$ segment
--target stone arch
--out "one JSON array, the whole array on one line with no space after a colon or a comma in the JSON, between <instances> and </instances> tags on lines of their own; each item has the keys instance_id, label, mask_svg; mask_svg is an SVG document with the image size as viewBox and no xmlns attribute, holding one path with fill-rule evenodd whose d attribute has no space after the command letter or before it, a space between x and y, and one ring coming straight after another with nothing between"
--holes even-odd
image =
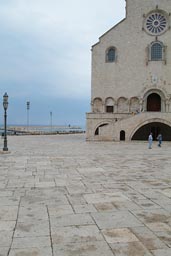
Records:
<instances>
[{"instance_id":1,"label":"stone arch","mask_svg":"<svg viewBox=\"0 0 171 256\"><path fill-rule=\"evenodd\" d=\"M101 98L95 98L92 103L93 108L93 112L97 113L102 112L103 112L103 103Z\"/></svg>"},{"instance_id":2,"label":"stone arch","mask_svg":"<svg viewBox=\"0 0 171 256\"><path fill-rule=\"evenodd\" d=\"M100 135L100 128L106 126L110 124L108 123L103 123L99 125L95 128L95 133L93 134L97 135Z\"/></svg>"},{"instance_id":3,"label":"stone arch","mask_svg":"<svg viewBox=\"0 0 171 256\"><path fill-rule=\"evenodd\" d=\"M124 97L120 97L117 102L118 109L118 113L128 113L128 99L127 99Z\"/></svg>"},{"instance_id":4,"label":"stone arch","mask_svg":"<svg viewBox=\"0 0 171 256\"><path fill-rule=\"evenodd\" d=\"M140 111L140 106L138 97L132 97L130 100L130 104L129 102L130 106L129 104L130 108L130 112L133 113L131 112L136 113Z\"/></svg>"},{"instance_id":5,"label":"stone arch","mask_svg":"<svg viewBox=\"0 0 171 256\"><path fill-rule=\"evenodd\" d=\"M110 121L104 121L96 125L95 129L94 130L94 135L96 139L100 140L102 139L107 140L111 140L112 136L112 122Z\"/></svg>"},{"instance_id":6,"label":"stone arch","mask_svg":"<svg viewBox=\"0 0 171 256\"><path fill-rule=\"evenodd\" d=\"M161 112L161 99L160 95L159 95L156 93L151 93L147 98L147 111L154 112Z\"/></svg>"},{"instance_id":7,"label":"stone arch","mask_svg":"<svg viewBox=\"0 0 171 256\"><path fill-rule=\"evenodd\" d=\"M160 109L161 112L165 112L166 108L166 104L165 104L167 96L163 91L163 90L158 89L154 88L152 89L151 89L147 91L144 93L143 102L143 110L146 111L147 111L147 107L148 101L149 96L153 94L153 95L157 95L159 96L161 101L160 104L161 104Z\"/></svg>"},{"instance_id":8,"label":"stone arch","mask_svg":"<svg viewBox=\"0 0 171 256\"><path fill-rule=\"evenodd\" d=\"M136 133L142 129L142 135L145 137L140 137L139 140L147 140L149 133L152 132L156 134L154 134L154 139L156 138L158 134L157 133L162 132L166 132L163 135L164 140L171 140L171 122L168 121L164 119L160 118L152 118L154 119L147 120L136 126L132 132L131 131L130 138L128 139L132 140ZM156 128L155 131L155 132L153 130L154 126Z\"/></svg>"},{"instance_id":9,"label":"stone arch","mask_svg":"<svg viewBox=\"0 0 171 256\"><path fill-rule=\"evenodd\" d=\"M106 97L105 104L105 110L106 112L113 113L114 111L114 99L112 97L108 97L107 99Z\"/></svg>"}]
</instances>

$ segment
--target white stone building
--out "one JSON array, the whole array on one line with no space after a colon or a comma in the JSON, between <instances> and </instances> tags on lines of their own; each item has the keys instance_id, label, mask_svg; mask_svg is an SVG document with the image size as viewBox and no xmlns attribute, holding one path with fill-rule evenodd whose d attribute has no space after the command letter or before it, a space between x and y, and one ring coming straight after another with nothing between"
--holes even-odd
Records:
<instances>
[{"instance_id":1,"label":"white stone building","mask_svg":"<svg viewBox=\"0 0 171 256\"><path fill-rule=\"evenodd\" d=\"M114 141L127 140L147 140L149 132L153 132L154 140L161 131L164 140L171 140L171 0L126 0L126 17L99 38L99 42L92 46L92 74L91 97L91 112L87 114L87 119L86 140L109 140Z\"/></svg>"}]
</instances>

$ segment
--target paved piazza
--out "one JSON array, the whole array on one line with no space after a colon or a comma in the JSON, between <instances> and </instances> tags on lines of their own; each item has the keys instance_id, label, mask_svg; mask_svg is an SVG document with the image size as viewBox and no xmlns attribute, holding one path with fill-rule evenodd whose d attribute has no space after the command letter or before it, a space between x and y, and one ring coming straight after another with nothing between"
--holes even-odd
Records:
<instances>
[{"instance_id":1,"label":"paved piazza","mask_svg":"<svg viewBox=\"0 0 171 256\"><path fill-rule=\"evenodd\" d=\"M171 143L164 142L161 149L157 147L157 142L154 142L152 150L148 149L147 142L85 142L85 135L53 135L49 136L8 136L9 153L3 154L1 149L0 156L0 256L135 256L171 256ZM1 139L0 146L3 147L3 140Z\"/></svg>"}]
</instances>

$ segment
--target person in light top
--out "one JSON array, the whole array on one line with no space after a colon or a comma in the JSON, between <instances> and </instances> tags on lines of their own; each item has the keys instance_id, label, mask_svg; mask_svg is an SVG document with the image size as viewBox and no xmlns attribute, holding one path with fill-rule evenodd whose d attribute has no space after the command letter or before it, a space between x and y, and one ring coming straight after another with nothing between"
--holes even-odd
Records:
<instances>
[{"instance_id":1,"label":"person in light top","mask_svg":"<svg viewBox=\"0 0 171 256\"><path fill-rule=\"evenodd\" d=\"M152 148L153 138L152 133L150 133L148 139L148 144L149 142L148 147L150 150Z\"/></svg>"}]
</instances>

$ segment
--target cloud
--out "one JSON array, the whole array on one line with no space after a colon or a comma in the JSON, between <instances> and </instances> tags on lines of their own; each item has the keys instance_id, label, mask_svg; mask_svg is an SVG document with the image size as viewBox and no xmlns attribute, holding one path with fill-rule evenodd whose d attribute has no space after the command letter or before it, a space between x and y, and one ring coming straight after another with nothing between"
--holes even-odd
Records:
<instances>
[{"instance_id":1,"label":"cloud","mask_svg":"<svg viewBox=\"0 0 171 256\"><path fill-rule=\"evenodd\" d=\"M1 57L0 68L0 93L7 91L10 96L18 101L27 98L33 99L41 97L45 100L56 99L73 99L78 100L82 99L90 102L91 66L91 46L99 40L97 39L117 22L124 17L125 9L124 11L125 0L120 1L106 0L88 0L84 1L78 0L64 0L60 1L54 0L6 0L0 2L0 21L1 25L0 36L0 53Z\"/></svg>"}]
</instances>

